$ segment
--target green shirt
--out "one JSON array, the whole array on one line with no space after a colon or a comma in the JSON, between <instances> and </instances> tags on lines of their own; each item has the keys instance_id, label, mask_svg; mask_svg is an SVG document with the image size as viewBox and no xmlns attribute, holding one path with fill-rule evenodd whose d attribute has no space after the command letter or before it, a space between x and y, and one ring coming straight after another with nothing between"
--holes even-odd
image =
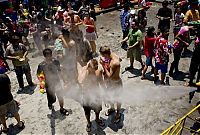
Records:
<instances>
[{"instance_id":1,"label":"green shirt","mask_svg":"<svg viewBox=\"0 0 200 135\"><path fill-rule=\"evenodd\" d=\"M138 30L134 32L133 29L130 29L128 35L128 45L130 46L134 45L137 41L141 41L142 39L142 33L138 28Z\"/></svg>"},{"instance_id":2,"label":"green shirt","mask_svg":"<svg viewBox=\"0 0 200 135\"><path fill-rule=\"evenodd\" d=\"M6 56L19 56L21 59L24 55L24 54L27 50L25 46L23 44L19 43L18 45L12 45L12 44L7 47L6 52ZM20 61L15 59L12 60L13 65L16 66L22 66L27 63L28 63L28 58L26 57L24 61Z\"/></svg>"}]
</instances>

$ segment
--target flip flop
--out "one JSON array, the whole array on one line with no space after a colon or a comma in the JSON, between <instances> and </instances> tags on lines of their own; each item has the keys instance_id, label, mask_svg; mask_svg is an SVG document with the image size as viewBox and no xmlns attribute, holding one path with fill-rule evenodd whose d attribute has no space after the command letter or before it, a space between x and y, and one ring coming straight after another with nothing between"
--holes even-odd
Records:
<instances>
[{"instance_id":1,"label":"flip flop","mask_svg":"<svg viewBox=\"0 0 200 135\"><path fill-rule=\"evenodd\" d=\"M90 125L88 124L87 123L86 130L87 132L91 132L91 123Z\"/></svg>"},{"instance_id":2,"label":"flip flop","mask_svg":"<svg viewBox=\"0 0 200 135\"><path fill-rule=\"evenodd\" d=\"M99 121L95 120L98 125L102 127L106 126L104 125L106 124L102 121L104 120L97 120Z\"/></svg>"},{"instance_id":3,"label":"flip flop","mask_svg":"<svg viewBox=\"0 0 200 135\"><path fill-rule=\"evenodd\" d=\"M108 116L115 112L115 110L113 109L108 109L107 113L106 111L105 114L107 116Z\"/></svg>"},{"instance_id":4,"label":"flip flop","mask_svg":"<svg viewBox=\"0 0 200 135\"><path fill-rule=\"evenodd\" d=\"M60 109L60 113L64 115L67 115L68 117L69 113L66 109L62 108L64 109Z\"/></svg>"},{"instance_id":5,"label":"flip flop","mask_svg":"<svg viewBox=\"0 0 200 135\"><path fill-rule=\"evenodd\" d=\"M121 112L118 117L116 115L115 118L114 123L117 124L120 122L121 118Z\"/></svg>"},{"instance_id":6,"label":"flip flop","mask_svg":"<svg viewBox=\"0 0 200 135\"><path fill-rule=\"evenodd\" d=\"M20 129L24 129L25 127L25 121L20 121L22 125L17 124L17 127Z\"/></svg>"}]
</instances>

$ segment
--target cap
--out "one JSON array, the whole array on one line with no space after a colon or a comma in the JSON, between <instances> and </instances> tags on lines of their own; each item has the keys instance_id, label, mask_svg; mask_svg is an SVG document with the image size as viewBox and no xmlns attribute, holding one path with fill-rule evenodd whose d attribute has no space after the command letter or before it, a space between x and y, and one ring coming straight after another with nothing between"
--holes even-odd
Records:
<instances>
[{"instance_id":1,"label":"cap","mask_svg":"<svg viewBox=\"0 0 200 135\"><path fill-rule=\"evenodd\" d=\"M130 14L136 14L136 10L132 10L131 9Z\"/></svg>"}]
</instances>

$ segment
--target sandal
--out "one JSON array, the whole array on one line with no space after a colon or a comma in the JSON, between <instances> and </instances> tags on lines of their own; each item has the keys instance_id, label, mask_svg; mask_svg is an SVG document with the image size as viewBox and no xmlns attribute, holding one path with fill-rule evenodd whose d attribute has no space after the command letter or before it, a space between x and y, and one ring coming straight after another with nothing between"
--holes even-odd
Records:
<instances>
[{"instance_id":1,"label":"sandal","mask_svg":"<svg viewBox=\"0 0 200 135\"><path fill-rule=\"evenodd\" d=\"M25 122L23 121L19 121L21 122L17 124L17 127L20 129L24 129L25 127ZM20 123L21 123L21 124L20 125Z\"/></svg>"},{"instance_id":2,"label":"sandal","mask_svg":"<svg viewBox=\"0 0 200 135\"><path fill-rule=\"evenodd\" d=\"M86 130L87 132L91 132L91 124L87 124Z\"/></svg>"},{"instance_id":3,"label":"sandal","mask_svg":"<svg viewBox=\"0 0 200 135\"><path fill-rule=\"evenodd\" d=\"M104 124L103 120L102 120L98 119L100 120L95 120L96 122L99 126L104 127L105 126L105 122Z\"/></svg>"},{"instance_id":4,"label":"sandal","mask_svg":"<svg viewBox=\"0 0 200 135\"><path fill-rule=\"evenodd\" d=\"M61 110L60 108L60 113L64 115L67 115L68 117L69 113L66 109L62 108Z\"/></svg>"},{"instance_id":5,"label":"sandal","mask_svg":"<svg viewBox=\"0 0 200 135\"><path fill-rule=\"evenodd\" d=\"M125 70L126 71L135 69L131 66L128 67L126 67Z\"/></svg>"},{"instance_id":6,"label":"sandal","mask_svg":"<svg viewBox=\"0 0 200 135\"><path fill-rule=\"evenodd\" d=\"M116 124L120 122L121 118L121 114L120 112L119 116L115 116L115 118L114 123Z\"/></svg>"},{"instance_id":7,"label":"sandal","mask_svg":"<svg viewBox=\"0 0 200 135\"><path fill-rule=\"evenodd\" d=\"M8 133L9 129L8 128L6 129L2 129L0 133L2 133L2 132L6 134Z\"/></svg>"},{"instance_id":8,"label":"sandal","mask_svg":"<svg viewBox=\"0 0 200 135\"><path fill-rule=\"evenodd\" d=\"M113 108L109 109L108 110L105 114L107 116L108 116L115 112L115 109L111 109Z\"/></svg>"}]
</instances>

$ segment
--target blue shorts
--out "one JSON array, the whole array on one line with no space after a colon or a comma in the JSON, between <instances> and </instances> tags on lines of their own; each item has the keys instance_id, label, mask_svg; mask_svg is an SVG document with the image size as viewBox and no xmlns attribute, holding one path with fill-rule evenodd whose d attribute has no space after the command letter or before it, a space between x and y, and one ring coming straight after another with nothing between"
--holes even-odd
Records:
<instances>
[{"instance_id":1,"label":"blue shorts","mask_svg":"<svg viewBox=\"0 0 200 135\"><path fill-rule=\"evenodd\" d=\"M152 57L146 57L146 66L152 66Z\"/></svg>"},{"instance_id":2,"label":"blue shorts","mask_svg":"<svg viewBox=\"0 0 200 135\"><path fill-rule=\"evenodd\" d=\"M168 64L161 64L155 63L155 67L157 70L161 70L161 73L167 73L168 69Z\"/></svg>"}]
</instances>

